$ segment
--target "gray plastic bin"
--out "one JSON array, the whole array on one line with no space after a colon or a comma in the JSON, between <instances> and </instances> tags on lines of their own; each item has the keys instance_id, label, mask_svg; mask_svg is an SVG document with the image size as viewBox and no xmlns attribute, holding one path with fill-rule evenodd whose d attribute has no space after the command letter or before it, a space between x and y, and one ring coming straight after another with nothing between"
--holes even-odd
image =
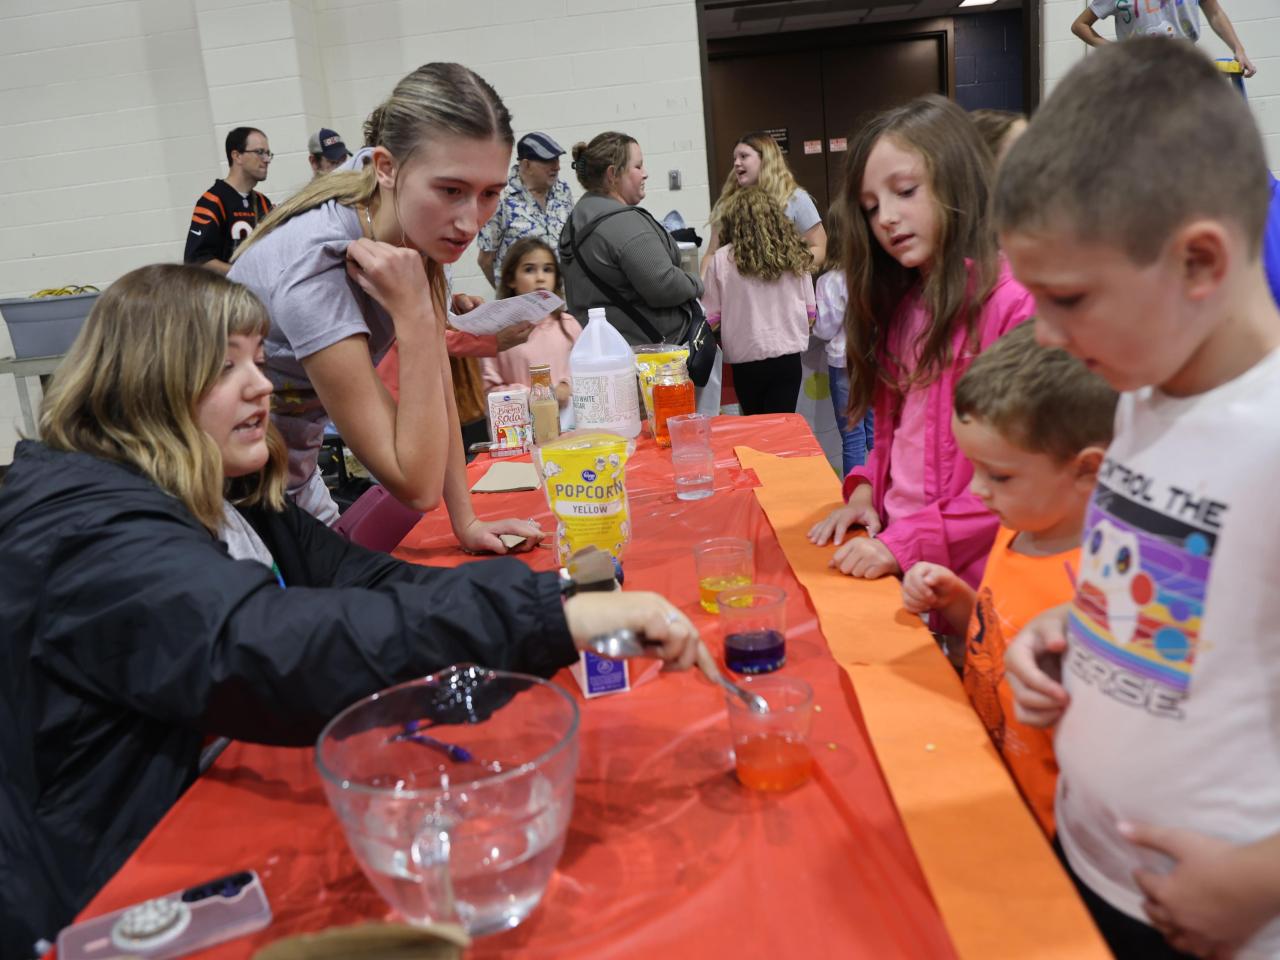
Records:
<instances>
[{"instance_id":1,"label":"gray plastic bin","mask_svg":"<svg viewBox=\"0 0 1280 960\"><path fill-rule=\"evenodd\" d=\"M31 298L0 299L0 314L8 328L16 359L57 356L67 353L99 294L94 292L72 295Z\"/></svg>"}]
</instances>

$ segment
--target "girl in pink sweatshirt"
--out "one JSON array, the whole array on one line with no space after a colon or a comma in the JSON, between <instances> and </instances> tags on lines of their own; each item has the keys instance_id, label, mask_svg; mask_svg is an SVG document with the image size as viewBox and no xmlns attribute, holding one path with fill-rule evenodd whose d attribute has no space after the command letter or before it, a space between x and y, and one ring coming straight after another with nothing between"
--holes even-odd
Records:
<instances>
[{"instance_id":1,"label":"girl in pink sweatshirt","mask_svg":"<svg viewBox=\"0 0 1280 960\"><path fill-rule=\"evenodd\" d=\"M704 271L705 290L702 300L709 324L719 330L725 363L732 365L735 389L744 415L795 412L802 379L801 353L807 348L816 310L812 253L782 208L762 187L754 186L737 191L722 206L718 227L721 246L711 255Z\"/></svg>"},{"instance_id":2,"label":"girl in pink sweatshirt","mask_svg":"<svg viewBox=\"0 0 1280 960\"><path fill-rule=\"evenodd\" d=\"M977 354L1034 312L1034 299L1014 280L1000 254L986 216L992 161L971 121L960 108L939 96L927 96L877 115L852 144L843 188L850 234L845 238L848 303L845 321L852 418L874 410L874 448L865 466L853 469L844 479L845 504L809 530L812 543L838 545L830 564L848 575L869 578L901 574L922 559L947 566L976 588L997 529L997 520L968 489L973 468L959 451L951 430L954 386ZM849 528L862 526L869 536L844 539Z\"/></svg>"},{"instance_id":3,"label":"girl in pink sweatshirt","mask_svg":"<svg viewBox=\"0 0 1280 960\"><path fill-rule=\"evenodd\" d=\"M561 429L572 428L572 410L569 365L569 353L583 330L580 325L568 312L556 311L537 323L524 343L499 352L496 357L481 357L480 366L485 392L490 393L520 384L530 386L528 369L530 364L550 364L553 383L560 408ZM513 243L505 257L497 288L497 298L502 299L539 290L550 290L563 297L563 289L558 262L552 248L540 238L526 237Z\"/></svg>"}]
</instances>

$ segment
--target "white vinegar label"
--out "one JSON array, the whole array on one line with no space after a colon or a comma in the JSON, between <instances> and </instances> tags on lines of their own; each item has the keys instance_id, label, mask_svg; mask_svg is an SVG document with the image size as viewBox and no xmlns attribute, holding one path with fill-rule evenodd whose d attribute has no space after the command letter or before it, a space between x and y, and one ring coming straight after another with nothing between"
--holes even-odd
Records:
<instances>
[{"instance_id":1,"label":"white vinegar label","mask_svg":"<svg viewBox=\"0 0 1280 960\"><path fill-rule=\"evenodd\" d=\"M625 422L638 417L638 392L635 372L592 375L576 375L572 378L573 404L576 422L579 428L594 426L606 427Z\"/></svg>"}]
</instances>

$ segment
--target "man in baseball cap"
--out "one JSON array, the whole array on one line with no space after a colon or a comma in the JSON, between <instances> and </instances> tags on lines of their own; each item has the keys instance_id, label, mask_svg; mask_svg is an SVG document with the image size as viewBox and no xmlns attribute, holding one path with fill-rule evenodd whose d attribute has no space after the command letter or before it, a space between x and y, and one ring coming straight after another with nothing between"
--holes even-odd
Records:
<instances>
[{"instance_id":1,"label":"man in baseball cap","mask_svg":"<svg viewBox=\"0 0 1280 960\"><path fill-rule=\"evenodd\" d=\"M566 152L559 144L546 133L538 132L531 132L522 137L517 144L517 159L522 160L538 161L554 163L558 172L558 157Z\"/></svg>"},{"instance_id":2,"label":"man in baseball cap","mask_svg":"<svg viewBox=\"0 0 1280 960\"><path fill-rule=\"evenodd\" d=\"M516 147L517 162L513 166L497 210L478 236L478 265L496 289L500 279L504 254L511 244L525 236L537 236L545 240L553 250L557 250L559 238L573 204L572 193L567 183L559 179L560 157L566 151L552 138L544 132L531 132L520 138Z\"/></svg>"},{"instance_id":3,"label":"man in baseball cap","mask_svg":"<svg viewBox=\"0 0 1280 960\"><path fill-rule=\"evenodd\" d=\"M310 164L313 171L313 179L332 171L346 161L350 154L339 134L328 128L321 128L317 133L310 135L308 147Z\"/></svg>"}]
</instances>

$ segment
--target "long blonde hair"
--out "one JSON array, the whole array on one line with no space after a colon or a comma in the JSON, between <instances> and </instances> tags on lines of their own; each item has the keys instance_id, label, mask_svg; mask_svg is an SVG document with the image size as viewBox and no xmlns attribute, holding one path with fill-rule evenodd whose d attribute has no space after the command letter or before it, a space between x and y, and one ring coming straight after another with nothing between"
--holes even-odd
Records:
<instances>
[{"instance_id":1,"label":"long blonde hair","mask_svg":"<svg viewBox=\"0 0 1280 960\"><path fill-rule=\"evenodd\" d=\"M224 494L232 488L224 482L222 458L216 443L197 425L197 406L222 372L229 335L266 335L270 325L266 309L250 290L200 267L160 264L135 269L114 282L98 299L70 351L54 375L39 417L42 441L53 449L86 453L137 468L163 490L180 500L207 529L216 534L222 523ZM237 502L282 510L288 456L281 436L268 427L269 461L262 471L235 484Z\"/></svg>"},{"instance_id":2,"label":"long blonde hair","mask_svg":"<svg viewBox=\"0 0 1280 960\"><path fill-rule=\"evenodd\" d=\"M734 264L740 274L771 282L788 273L807 276L813 265L813 256L795 228L775 199L759 187L750 187L739 191L724 205L720 240L723 245L731 245Z\"/></svg>"},{"instance_id":3,"label":"long blonde hair","mask_svg":"<svg viewBox=\"0 0 1280 960\"><path fill-rule=\"evenodd\" d=\"M442 135L500 139L510 147L514 142L510 113L495 90L484 79L466 67L452 63L429 63L418 68L398 82L388 98L371 113L364 126L365 147L383 146L397 162L397 182L409 159L427 142ZM311 181L297 193L276 207L234 252L233 261L245 255L254 245L289 219L332 200L346 206L368 205L379 189L372 164L359 171L336 171ZM443 311L447 285L442 266L423 256L438 310Z\"/></svg>"},{"instance_id":4,"label":"long blonde hair","mask_svg":"<svg viewBox=\"0 0 1280 960\"><path fill-rule=\"evenodd\" d=\"M845 321L850 389L850 415L857 419L869 408L878 387L901 392L930 383L952 362L952 342L956 329L963 326L972 338L976 320L994 285L999 263L996 239L988 218L992 158L973 123L961 108L939 95L928 95L876 115L852 141L841 196L845 207L844 262L848 285L848 303ZM920 270L905 268L886 252L875 237L860 199L867 160L874 146L884 136L921 157L936 206L937 237L933 238L933 261L922 284ZM888 352L889 332L906 295L919 284L921 303L929 317L914 374L904 379Z\"/></svg>"},{"instance_id":5,"label":"long blonde hair","mask_svg":"<svg viewBox=\"0 0 1280 960\"><path fill-rule=\"evenodd\" d=\"M740 138L734 146L747 145L761 156L760 174L757 183L751 186L758 187L768 194L785 210L787 204L799 186L785 158L773 137L763 133L756 132L747 134ZM748 188L740 186L735 175L731 169L722 188L719 198L711 211L710 222L719 229L727 205L738 192Z\"/></svg>"}]
</instances>

